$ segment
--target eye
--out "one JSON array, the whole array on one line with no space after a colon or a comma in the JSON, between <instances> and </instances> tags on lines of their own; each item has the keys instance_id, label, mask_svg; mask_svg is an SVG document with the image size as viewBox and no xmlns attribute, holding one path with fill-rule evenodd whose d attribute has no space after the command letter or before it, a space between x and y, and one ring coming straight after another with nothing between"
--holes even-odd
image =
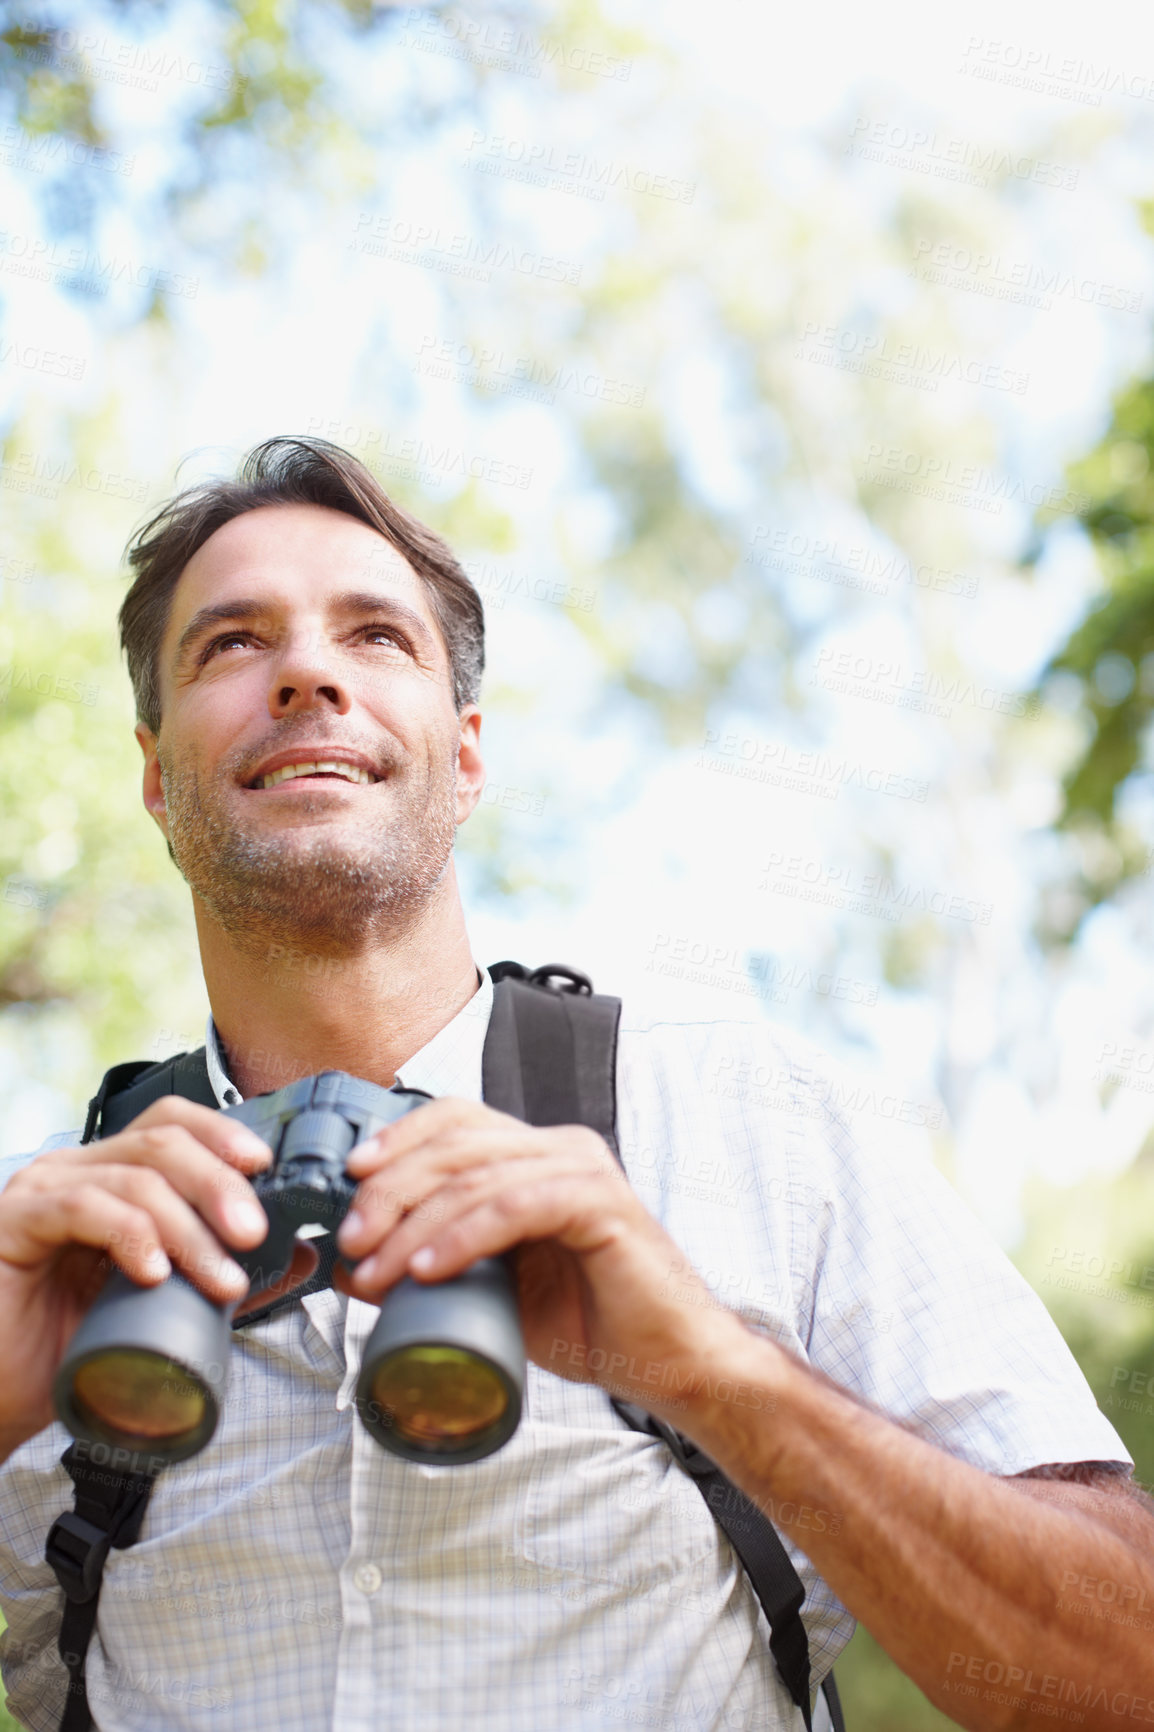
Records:
<instances>
[{"instance_id":1,"label":"eye","mask_svg":"<svg viewBox=\"0 0 1154 1732\"><path fill-rule=\"evenodd\" d=\"M241 631L232 631L218 636L210 640L206 645L200 658L202 664L223 650L234 647L247 645L252 642L252 634Z\"/></svg>"},{"instance_id":2,"label":"eye","mask_svg":"<svg viewBox=\"0 0 1154 1732\"><path fill-rule=\"evenodd\" d=\"M361 628L360 635L363 641L367 643L382 642L392 647L403 649L407 649L407 643L401 635L395 628L381 624L372 624Z\"/></svg>"}]
</instances>

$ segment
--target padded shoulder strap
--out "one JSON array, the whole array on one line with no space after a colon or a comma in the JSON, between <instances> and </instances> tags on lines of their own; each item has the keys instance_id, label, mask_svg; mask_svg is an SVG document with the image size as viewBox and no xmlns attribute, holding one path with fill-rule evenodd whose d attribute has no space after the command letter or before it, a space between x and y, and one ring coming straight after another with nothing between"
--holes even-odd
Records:
<instances>
[{"instance_id":1,"label":"padded shoulder strap","mask_svg":"<svg viewBox=\"0 0 1154 1732\"><path fill-rule=\"evenodd\" d=\"M592 993L590 980L575 971L553 965L528 973L520 964L505 962L493 966L494 1004L483 1056L483 1097L486 1103L535 1125L586 1123L603 1135L621 1163L616 1134L616 1059L621 1000ZM692 1442L638 1406L615 1400L611 1403L628 1426L664 1440L685 1472L690 1475L745 1568L770 1625L770 1648L782 1680L811 1732L809 1643L801 1615L805 1588L773 1523ZM845 1732L832 1674L823 1686L834 1732Z\"/></svg>"},{"instance_id":2,"label":"padded shoulder strap","mask_svg":"<svg viewBox=\"0 0 1154 1732\"><path fill-rule=\"evenodd\" d=\"M745 1568L770 1625L770 1647L781 1678L811 1732L809 1641L800 1614L804 1599L804 1586L777 1532L763 1512L721 1472L714 1462L679 1432L635 1404L613 1399L611 1405L632 1429L660 1438L666 1443L682 1470L691 1477Z\"/></svg>"},{"instance_id":3,"label":"padded shoulder strap","mask_svg":"<svg viewBox=\"0 0 1154 1732\"><path fill-rule=\"evenodd\" d=\"M205 1048L201 1047L190 1053L182 1053L159 1062L131 1061L112 1067L105 1075L89 1106L82 1143L116 1134L156 1100L168 1095L179 1095L213 1108L219 1106L209 1078Z\"/></svg>"},{"instance_id":4,"label":"padded shoulder strap","mask_svg":"<svg viewBox=\"0 0 1154 1732\"><path fill-rule=\"evenodd\" d=\"M491 970L495 978L493 1010L484 1047L482 1095L485 1103L535 1125L586 1124L603 1136L620 1160L616 1136L616 1052L621 1000L593 993L587 977L551 964L520 977L510 972L519 965L503 963ZM552 984L558 978L573 983L559 987Z\"/></svg>"}]
</instances>

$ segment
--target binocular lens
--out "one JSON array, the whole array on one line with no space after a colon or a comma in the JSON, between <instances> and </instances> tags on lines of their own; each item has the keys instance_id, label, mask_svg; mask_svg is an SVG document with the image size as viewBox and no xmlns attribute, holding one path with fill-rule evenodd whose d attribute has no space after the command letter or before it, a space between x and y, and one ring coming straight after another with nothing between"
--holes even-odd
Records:
<instances>
[{"instance_id":1,"label":"binocular lens","mask_svg":"<svg viewBox=\"0 0 1154 1732\"><path fill-rule=\"evenodd\" d=\"M405 1441L432 1453L452 1453L454 1448L468 1443L496 1425L505 1413L509 1398L505 1384L487 1361L464 1349L444 1346L412 1345L400 1349L382 1360L371 1377L371 1397L376 1409Z\"/></svg>"},{"instance_id":2,"label":"binocular lens","mask_svg":"<svg viewBox=\"0 0 1154 1732\"><path fill-rule=\"evenodd\" d=\"M119 1442L129 1439L155 1444L178 1439L196 1430L205 1420L207 1400L205 1391L188 1370L152 1351L116 1346L89 1359L75 1371L72 1386L76 1409L94 1432Z\"/></svg>"}]
</instances>

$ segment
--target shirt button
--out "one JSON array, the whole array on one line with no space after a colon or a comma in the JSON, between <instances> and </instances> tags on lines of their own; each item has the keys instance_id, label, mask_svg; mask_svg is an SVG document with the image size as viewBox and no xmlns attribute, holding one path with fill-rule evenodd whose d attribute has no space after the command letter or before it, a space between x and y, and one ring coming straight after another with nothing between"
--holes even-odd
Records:
<instances>
[{"instance_id":1,"label":"shirt button","mask_svg":"<svg viewBox=\"0 0 1154 1732\"><path fill-rule=\"evenodd\" d=\"M362 1592L367 1595L375 1594L381 1587L383 1579L381 1570L375 1564L361 1564L356 1568L353 1579L356 1587Z\"/></svg>"}]
</instances>

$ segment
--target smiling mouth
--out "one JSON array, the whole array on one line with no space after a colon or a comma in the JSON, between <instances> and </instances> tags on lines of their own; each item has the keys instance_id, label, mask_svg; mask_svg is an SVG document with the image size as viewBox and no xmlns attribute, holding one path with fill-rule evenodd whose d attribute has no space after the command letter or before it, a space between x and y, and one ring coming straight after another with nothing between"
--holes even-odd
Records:
<instances>
[{"instance_id":1,"label":"smiling mouth","mask_svg":"<svg viewBox=\"0 0 1154 1732\"><path fill-rule=\"evenodd\" d=\"M248 786L254 790L266 790L288 780L301 779L338 779L352 784L370 785L381 779L357 765L333 761L303 761L281 767L256 779Z\"/></svg>"}]
</instances>

